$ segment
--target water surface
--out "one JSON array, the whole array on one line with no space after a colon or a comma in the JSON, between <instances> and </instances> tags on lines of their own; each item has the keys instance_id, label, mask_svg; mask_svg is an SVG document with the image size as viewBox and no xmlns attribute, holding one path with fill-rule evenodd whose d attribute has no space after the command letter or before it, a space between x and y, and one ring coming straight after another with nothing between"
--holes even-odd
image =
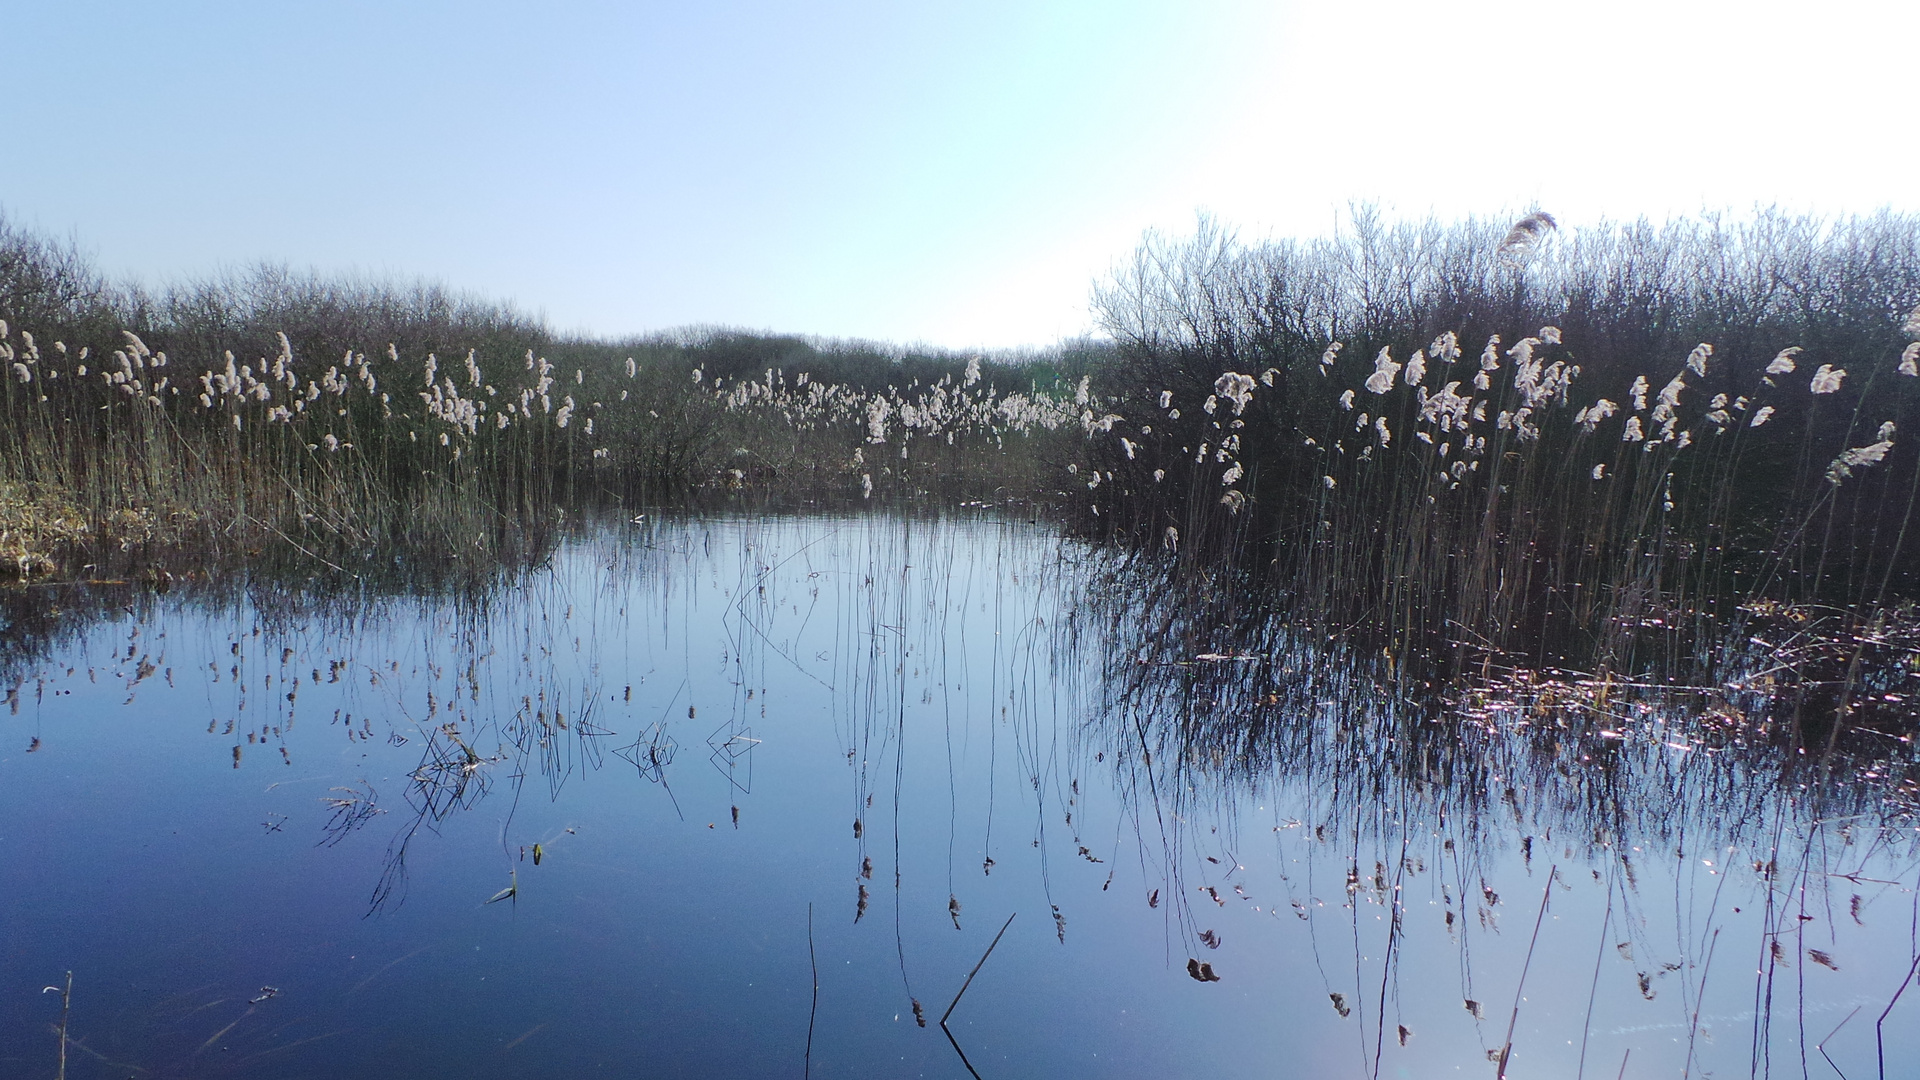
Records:
<instances>
[{"instance_id":1,"label":"water surface","mask_svg":"<svg viewBox=\"0 0 1920 1080\"><path fill-rule=\"evenodd\" d=\"M1830 1075L1920 1070L1920 990L1896 998L1917 956L1914 831L1901 744L1821 788L1791 778L1732 697L1583 688L1577 679L1417 695L1362 658L1269 621L1234 624L1155 573L1023 521L845 517L640 522L565 543L543 567L475 587L401 594L258 583L160 593L103 587L39 609L46 625L15 625L0 755L0 1074L54 1075L62 982L73 971L69 1077L968 1076L1444 1076L1510 1076Z\"/></svg>"}]
</instances>

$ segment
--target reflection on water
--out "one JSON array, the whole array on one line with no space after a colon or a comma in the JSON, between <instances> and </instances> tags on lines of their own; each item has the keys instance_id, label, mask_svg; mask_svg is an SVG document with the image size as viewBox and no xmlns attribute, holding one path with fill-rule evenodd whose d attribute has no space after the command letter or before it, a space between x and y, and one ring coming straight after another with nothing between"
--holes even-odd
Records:
<instances>
[{"instance_id":1,"label":"reflection on water","mask_svg":"<svg viewBox=\"0 0 1920 1080\"><path fill-rule=\"evenodd\" d=\"M8 597L6 715L0 719L0 1074L54 1075L61 996L40 991L74 973L68 1076L966 1076L1302 1076L1802 1074L1835 1066L1854 1077L1916 1068L1916 873L1910 741L1889 721L1810 739L1781 722L1774 649L1734 649L1694 685L1646 687L1623 675L1503 671L1488 657L1473 678L1422 684L1390 658L1298 637L1257 597L1079 546L1025 521L784 518L643 523L562 543L546 566L509 578L414 594L364 585L104 586ZM1911 718L1912 667L1896 644L1870 681L1887 714Z\"/></svg>"}]
</instances>

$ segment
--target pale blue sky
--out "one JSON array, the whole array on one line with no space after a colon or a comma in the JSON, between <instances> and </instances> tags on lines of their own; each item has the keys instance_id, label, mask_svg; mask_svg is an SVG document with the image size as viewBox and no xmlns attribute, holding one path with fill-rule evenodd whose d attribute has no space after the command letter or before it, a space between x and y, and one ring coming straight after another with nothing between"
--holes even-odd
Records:
<instances>
[{"instance_id":1,"label":"pale blue sky","mask_svg":"<svg viewBox=\"0 0 1920 1080\"><path fill-rule=\"evenodd\" d=\"M0 206L18 223L76 237L109 271L155 281L265 258L323 270L434 278L543 312L557 327L614 335L702 322L969 347L1039 344L1089 329L1088 286L1151 226L1183 230L1204 209L1252 234L1325 232L1349 198L1381 199L1400 214L1502 214L1539 204L1569 222L1770 203L1817 210L1920 209L1919 4L1834 0L1804 4L1637 0L1589 4L1383 0L1335 4L1186 1L690 3L0 3L6 85L0 94Z\"/></svg>"}]
</instances>

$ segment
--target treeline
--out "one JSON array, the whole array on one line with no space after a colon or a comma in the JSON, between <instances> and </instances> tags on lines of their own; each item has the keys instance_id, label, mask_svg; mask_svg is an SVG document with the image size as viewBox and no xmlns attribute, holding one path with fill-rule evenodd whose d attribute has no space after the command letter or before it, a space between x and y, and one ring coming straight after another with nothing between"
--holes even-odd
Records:
<instances>
[{"instance_id":1,"label":"treeline","mask_svg":"<svg viewBox=\"0 0 1920 1080\"><path fill-rule=\"evenodd\" d=\"M1618 657L1651 639L1685 651L1762 601L1823 602L1872 610L1920 592L1915 436L1920 436L1920 218L1892 213L1824 219L1776 213L1561 230L1543 213L1520 221L1388 222L1363 209L1330 238L1244 242L1211 220L1186 237L1148 236L1131 260L1096 288L1096 316L1118 345L1106 386L1117 421L1081 464L1080 521L1088 531L1181 552L1209 569L1236 562L1288 590L1297 615L1336 633L1368 631L1395 648L1442 641L1457 648Z\"/></svg>"}]
</instances>

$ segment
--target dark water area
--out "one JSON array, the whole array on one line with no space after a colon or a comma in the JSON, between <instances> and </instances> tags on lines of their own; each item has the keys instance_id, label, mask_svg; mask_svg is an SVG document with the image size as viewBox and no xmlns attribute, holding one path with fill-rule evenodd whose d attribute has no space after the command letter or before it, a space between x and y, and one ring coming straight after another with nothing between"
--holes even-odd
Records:
<instances>
[{"instance_id":1,"label":"dark water area","mask_svg":"<svg viewBox=\"0 0 1920 1080\"><path fill-rule=\"evenodd\" d=\"M73 972L65 1066L68 1077L1027 1077L1828 1076L1920 1076L1920 904L1910 740L1894 733L1852 737L1816 771L1769 730L1761 660L1709 687L1657 687L1544 672L1411 693L1378 658L1295 637L1282 621L1233 619L1155 570L1024 521L867 516L641 521L563 542L544 565L479 587L400 594L277 586L50 593L11 610L0 765L0 1077L55 1077L66 973ZM1878 688L1900 702L1920 684L1910 664Z\"/></svg>"}]
</instances>

